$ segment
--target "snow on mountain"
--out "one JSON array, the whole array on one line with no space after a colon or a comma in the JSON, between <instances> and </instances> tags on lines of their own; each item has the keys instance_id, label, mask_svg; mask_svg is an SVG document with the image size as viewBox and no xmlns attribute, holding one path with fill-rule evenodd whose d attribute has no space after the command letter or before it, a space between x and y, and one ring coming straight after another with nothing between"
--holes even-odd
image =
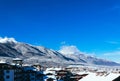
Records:
<instances>
[{"instance_id":1,"label":"snow on mountain","mask_svg":"<svg viewBox=\"0 0 120 81\"><path fill-rule=\"evenodd\" d=\"M52 50L49 49L41 46L34 46L29 44L18 42L10 41L6 40L6 42L2 43L4 42L0 43L0 56L3 57L10 57L14 58L18 57L23 59L28 63L40 62L44 62L48 63L50 62L61 63L65 63L70 62L68 61L72 59L66 57L60 53L56 51ZM9 39L8 37L7 39Z\"/></svg>"},{"instance_id":2,"label":"snow on mountain","mask_svg":"<svg viewBox=\"0 0 120 81\"><path fill-rule=\"evenodd\" d=\"M58 51L63 54L67 57L68 57L72 59L75 59L73 60L77 63L81 62L82 63L92 64L101 65L120 65L114 62L102 59L99 59L95 57L88 55L83 52L80 51L77 47L72 45L73 46L62 46L60 50Z\"/></svg>"},{"instance_id":3,"label":"snow on mountain","mask_svg":"<svg viewBox=\"0 0 120 81\"><path fill-rule=\"evenodd\" d=\"M28 63L34 63L36 62L48 64L52 65L57 64L74 64L78 63L76 64L83 63L91 64L104 65L117 65L117 63L108 61L101 59L100 59L90 56L85 55L85 54L77 49L77 47L73 46L68 47L66 46L62 47L61 50L57 51L53 50L40 46L34 46L29 44L18 42L13 38L9 38L5 37L6 38L0 38L0 55L1 57L14 58L19 58L17 57L24 59L25 62Z\"/></svg>"},{"instance_id":4,"label":"snow on mountain","mask_svg":"<svg viewBox=\"0 0 120 81\"><path fill-rule=\"evenodd\" d=\"M24 56L26 57L30 57L36 55L43 55L44 53L40 51L40 50L35 47L28 44L22 43L18 43L12 47Z\"/></svg>"},{"instance_id":5,"label":"snow on mountain","mask_svg":"<svg viewBox=\"0 0 120 81\"><path fill-rule=\"evenodd\" d=\"M60 50L58 51L61 53L66 55L71 54L77 54L82 53L76 48L78 47L71 45L73 46L62 46Z\"/></svg>"},{"instance_id":6,"label":"snow on mountain","mask_svg":"<svg viewBox=\"0 0 120 81\"><path fill-rule=\"evenodd\" d=\"M17 43L17 41L13 38L9 38L5 37L5 38L0 37L0 43L5 43L12 42Z\"/></svg>"}]
</instances>

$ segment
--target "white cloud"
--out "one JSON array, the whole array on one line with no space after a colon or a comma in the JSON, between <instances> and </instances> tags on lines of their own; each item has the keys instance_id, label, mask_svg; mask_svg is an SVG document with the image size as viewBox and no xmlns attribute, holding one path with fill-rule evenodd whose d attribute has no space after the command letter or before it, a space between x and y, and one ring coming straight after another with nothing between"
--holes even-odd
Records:
<instances>
[{"instance_id":1,"label":"white cloud","mask_svg":"<svg viewBox=\"0 0 120 81\"><path fill-rule=\"evenodd\" d=\"M17 42L14 38L10 37L12 38L4 37L5 38L0 37L0 43L2 43L13 42L17 43Z\"/></svg>"},{"instance_id":2,"label":"white cloud","mask_svg":"<svg viewBox=\"0 0 120 81\"><path fill-rule=\"evenodd\" d=\"M67 43L64 41L61 42L62 45Z\"/></svg>"},{"instance_id":3,"label":"white cloud","mask_svg":"<svg viewBox=\"0 0 120 81\"><path fill-rule=\"evenodd\" d=\"M77 47L73 45L68 46L64 45L66 46L61 46L60 50L59 51L60 53L65 54L78 54L82 53Z\"/></svg>"},{"instance_id":4,"label":"white cloud","mask_svg":"<svg viewBox=\"0 0 120 81\"><path fill-rule=\"evenodd\" d=\"M111 52L105 53L102 55L109 56L120 56L120 51L115 51Z\"/></svg>"},{"instance_id":5,"label":"white cloud","mask_svg":"<svg viewBox=\"0 0 120 81\"><path fill-rule=\"evenodd\" d=\"M116 50L118 51L109 52L103 53L102 56L103 58L107 59L120 63L120 51Z\"/></svg>"},{"instance_id":6,"label":"white cloud","mask_svg":"<svg viewBox=\"0 0 120 81\"><path fill-rule=\"evenodd\" d=\"M113 44L120 44L119 42L113 41L106 41L106 43Z\"/></svg>"}]
</instances>

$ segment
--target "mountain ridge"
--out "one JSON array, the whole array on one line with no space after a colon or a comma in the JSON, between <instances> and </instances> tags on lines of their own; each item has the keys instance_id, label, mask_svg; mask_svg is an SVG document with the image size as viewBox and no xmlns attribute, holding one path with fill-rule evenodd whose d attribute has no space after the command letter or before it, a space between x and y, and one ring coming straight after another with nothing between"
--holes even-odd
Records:
<instances>
[{"instance_id":1,"label":"mountain ridge","mask_svg":"<svg viewBox=\"0 0 120 81\"><path fill-rule=\"evenodd\" d=\"M82 63L89 64L100 65L104 65L113 66L120 65L120 64L110 61L105 60L103 59L99 59L95 57L89 56L87 56L83 54L73 54L69 55L71 54L67 55L66 53L66 55L61 53L58 51L53 50L40 46L34 46L29 44L18 42L14 39L5 38L7 39L3 40L2 39L2 43L0 40L0 57L16 58L19 58L17 57L24 59L25 62L28 63L32 63L36 62L49 64L50 63L61 64L59 65L66 64L75 64Z\"/></svg>"}]
</instances>

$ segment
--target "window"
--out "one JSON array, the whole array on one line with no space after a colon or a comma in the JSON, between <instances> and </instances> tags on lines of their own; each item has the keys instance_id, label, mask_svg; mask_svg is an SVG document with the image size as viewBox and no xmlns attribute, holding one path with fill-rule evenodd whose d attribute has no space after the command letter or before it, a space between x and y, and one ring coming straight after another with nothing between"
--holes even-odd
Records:
<instances>
[{"instance_id":1,"label":"window","mask_svg":"<svg viewBox=\"0 0 120 81\"><path fill-rule=\"evenodd\" d=\"M33 76L34 76L34 73L30 74Z\"/></svg>"},{"instance_id":2,"label":"window","mask_svg":"<svg viewBox=\"0 0 120 81\"><path fill-rule=\"evenodd\" d=\"M11 77L8 75L5 77L8 79Z\"/></svg>"},{"instance_id":3,"label":"window","mask_svg":"<svg viewBox=\"0 0 120 81\"><path fill-rule=\"evenodd\" d=\"M9 73L9 70L6 70L6 73Z\"/></svg>"},{"instance_id":4,"label":"window","mask_svg":"<svg viewBox=\"0 0 120 81\"><path fill-rule=\"evenodd\" d=\"M34 78L31 78L31 80L34 80Z\"/></svg>"}]
</instances>

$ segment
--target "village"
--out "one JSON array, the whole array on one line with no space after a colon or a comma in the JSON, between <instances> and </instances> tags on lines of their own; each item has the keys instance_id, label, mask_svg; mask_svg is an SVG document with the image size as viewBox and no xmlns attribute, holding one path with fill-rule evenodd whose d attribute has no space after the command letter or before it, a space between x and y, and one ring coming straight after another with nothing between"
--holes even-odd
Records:
<instances>
[{"instance_id":1,"label":"village","mask_svg":"<svg viewBox=\"0 0 120 81\"><path fill-rule=\"evenodd\" d=\"M120 68L116 68L100 67L101 68L91 67L83 66L77 67L73 66L63 67L58 66L54 67L47 67L43 66L38 63L36 63L32 65L23 64L23 60L19 58L14 58L16 59L13 59L12 63L8 63L4 61L0 61L0 81L120 81Z\"/></svg>"}]
</instances>

